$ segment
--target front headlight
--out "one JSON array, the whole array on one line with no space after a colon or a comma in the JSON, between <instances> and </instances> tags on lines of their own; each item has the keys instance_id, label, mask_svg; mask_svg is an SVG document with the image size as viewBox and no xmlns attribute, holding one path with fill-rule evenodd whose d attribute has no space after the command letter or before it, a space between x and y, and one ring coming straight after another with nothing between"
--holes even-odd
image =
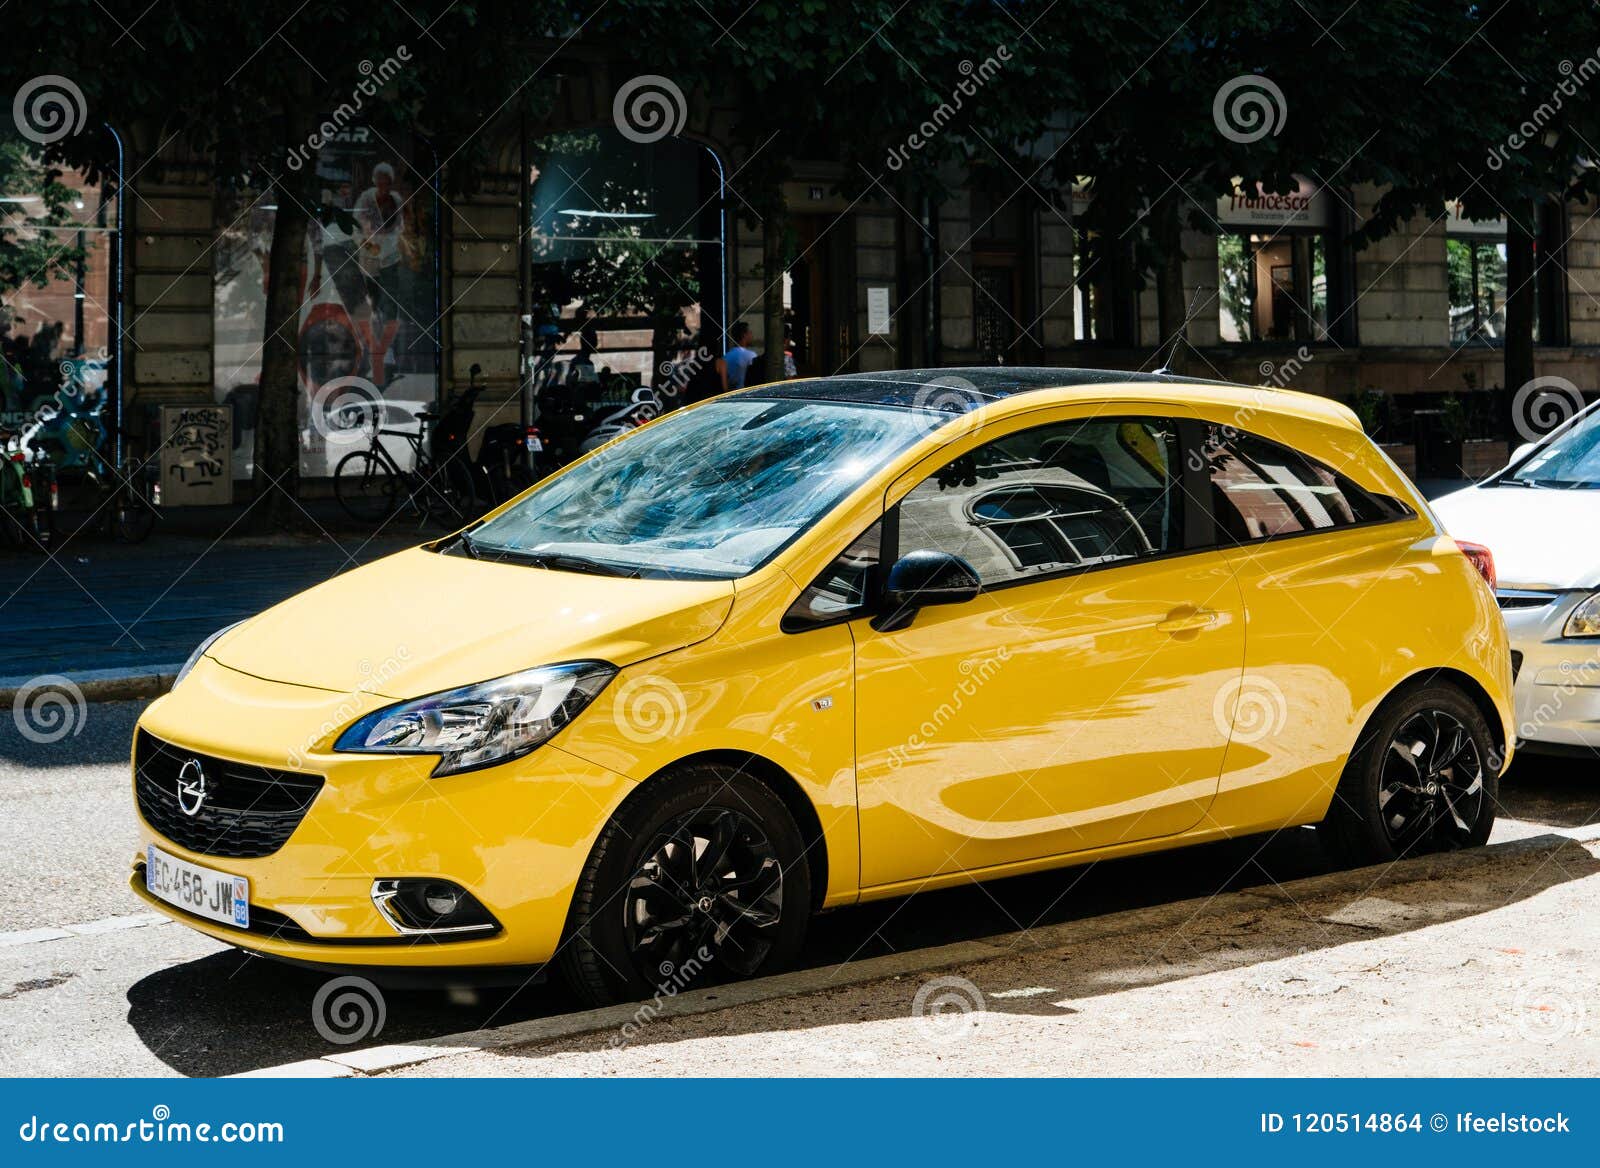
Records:
<instances>
[{"instance_id":1,"label":"front headlight","mask_svg":"<svg viewBox=\"0 0 1600 1168\"><path fill-rule=\"evenodd\" d=\"M334 747L335 751L389 754L439 754L441 758L431 775L441 777L497 764L522 756L550 738L592 701L617 672L614 666L602 661L581 661L538 668L396 704L364 716L341 734Z\"/></svg>"},{"instance_id":2,"label":"front headlight","mask_svg":"<svg viewBox=\"0 0 1600 1168\"><path fill-rule=\"evenodd\" d=\"M1600 637L1600 593L1594 593L1579 603L1569 616L1563 630L1563 637Z\"/></svg>"},{"instance_id":3,"label":"front headlight","mask_svg":"<svg viewBox=\"0 0 1600 1168\"><path fill-rule=\"evenodd\" d=\"M206 637L192 653L176 675L173 685L173 689L180 684L190 671L194 668L215 642L227 633L245 622L239 621L218 630Z\"/></svg>"}]
</instances>

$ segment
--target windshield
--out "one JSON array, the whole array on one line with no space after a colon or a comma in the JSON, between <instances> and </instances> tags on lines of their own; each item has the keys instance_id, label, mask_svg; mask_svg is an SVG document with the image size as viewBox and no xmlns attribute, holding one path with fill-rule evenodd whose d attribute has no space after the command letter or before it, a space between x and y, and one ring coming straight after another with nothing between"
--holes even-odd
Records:
<instances>
[{"instance_id":1,"label":"windshield","mask_svg":"<svg viewBox=\"0 0 1600 1168\"><path fill-rule=\"evenodd\" d=\"M741 396L672 414L583 462L469 533L466 553L487 558L509 558L561 569L659 577L735 578L753 571L800 534L885 463L947 417L914 410L829 402L779 401Z\"/></svg>"},{"instance_id":2,"label":"windshield","mask_svg":"<svg viewBox=\"0 0 1600 1168\"><path fill-rule=\"evenodd\" d=\"M1541 446L1513 471L1496 480L1498 485L1585 489L1600 489L1600 409L1593 409Z\"/></svg>"}]
</instances>

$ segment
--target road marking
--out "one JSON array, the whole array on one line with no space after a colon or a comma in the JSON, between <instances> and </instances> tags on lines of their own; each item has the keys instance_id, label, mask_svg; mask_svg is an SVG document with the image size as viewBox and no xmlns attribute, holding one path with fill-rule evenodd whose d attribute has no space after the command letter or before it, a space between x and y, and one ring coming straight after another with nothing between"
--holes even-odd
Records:
<instances>
[{"instance_id":1,"label":"road marking","mask_svg":"<svg viewBox=\"0 0 1600 1168\"><path fill-rule=\"evenodd\" d=\"M87 922L59 927L43 927L26 930L0 933L0 949L10 948L79 936L91 936L173 922L165 916L153 912L104 918Z\"/></svg>"}]
</instances>

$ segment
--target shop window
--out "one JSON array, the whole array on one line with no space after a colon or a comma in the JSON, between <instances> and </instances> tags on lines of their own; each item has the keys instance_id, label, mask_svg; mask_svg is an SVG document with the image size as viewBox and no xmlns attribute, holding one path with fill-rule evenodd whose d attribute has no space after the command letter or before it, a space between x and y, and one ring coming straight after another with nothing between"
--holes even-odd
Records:
<instances>
[{"instance_id":1,"label":"shop window","mask_svg":"<svg viewBox=\"0 0 1600 1168\"><path fill-rule=\"evenodd\" d=\"M1224 342L1280 341L1285 342L1319 341L1328 339L1327 242L1322 236L1306 234L1250 234L1224 234L1218 238L1220 335Z\"/></svg>"},{"instance_id":2,"label":"shop window","mask_svg":"<svg viewBox=\"0 0 1600 1168\"><path fill-rule=\"evenodd\" d=\"M320 197L312 212L299 274L298 349L302 477L327 477L371 425L416 433L439 392L439 309L435 231L437 200L429 180L434 168L395 149L396 139L358 126L345 129L318 153L315 164ZM233 405L233 478L251 478L262 354L269 325L266 314L268 267L279 192L244 178L225 185L217 201L221 227L213 252L214 390L217 401ZM409 468L416 452L405 438L383 439L398 463Z\"/></svg>"},{"instance_id":3,"label":"shop window","mask_svg":"<svg viewBox=\"0 0 1600 1168\"><path fill-rule=\"evenodd\" d=\"M33 145L14 133L0 137L0 219L5 237L3 293L0 303L0 427L12 430L42 420L34 440L63 472L64 487L76 483L79 472L97 471L122 462L116 289L120 242L120 220L114 180L103 187L87 183L79 174L48 169L40 164ZM106 131L107 158L115 158L115 143Z\"/></svg>"},{"instance_id":4,"label":"shop window","mask_svg":"<svg viewBox=\"0 0 1600 1168\"><path fill-rule=\"evenodd\" d=\"M640 144L608 126L547 136L529 143L531 281L528 293L532 384L541 395L553 386L585 386L584 396L603 399L624 398L643 385L665 392L667 406L691 384L698 369L723 353L725 322L722 171L718 158L702 144L676 137Z\"/></svg>"},{"instance_id":5,"label":"shop window","mask_svg":"<svg viewBox=\"0 0 1600 1168\"><path fill-rule=\"evenodd\" d=\"M1217 217L1222 230L1218 238L1218 305L1220 338L1226 343L1277 342L1308 343L1330 339L1330 263L1335 258L1334 210L1330 193L1303 178L1296 189L1286 192L1269 192L1259 185L1249 190L1236 183L1232 194L1219 199Z\"/></svg>"}]
</instances>

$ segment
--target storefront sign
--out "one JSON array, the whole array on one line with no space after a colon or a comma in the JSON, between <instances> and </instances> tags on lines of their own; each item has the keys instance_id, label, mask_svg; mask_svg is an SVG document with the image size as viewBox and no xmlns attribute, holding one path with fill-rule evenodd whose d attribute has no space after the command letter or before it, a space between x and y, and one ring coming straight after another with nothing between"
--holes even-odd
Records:
<instances>
[{"instance_id":1,"label":"storefront sign","mask_svg":"<svg viewBox=\"0 0 1600 1168\"><path fill-rule=\"evenodd\" d=\"M161 424L160 479L162 504L168 506L216 505L232 503L231 455L232 451L232 408L226 405L161 406Z\"/></svg>"},{"instance_id":2,"label":"storefront sign","mask_svg":"<svg viewBox=\"0 0 1600 1168\"><path fill-rule=\"evenodd\" d=\"M1218 199L1217 214L1219 222L1229 226L1274 228L1291 227L1326 228L1330 223L1330 199L1323 188L1302 178L1297 189L1289 192L1267 192L1258 182L1253 189L1245 189L1236 181L1232 193Z\"/></svg>"}]
</instances>

